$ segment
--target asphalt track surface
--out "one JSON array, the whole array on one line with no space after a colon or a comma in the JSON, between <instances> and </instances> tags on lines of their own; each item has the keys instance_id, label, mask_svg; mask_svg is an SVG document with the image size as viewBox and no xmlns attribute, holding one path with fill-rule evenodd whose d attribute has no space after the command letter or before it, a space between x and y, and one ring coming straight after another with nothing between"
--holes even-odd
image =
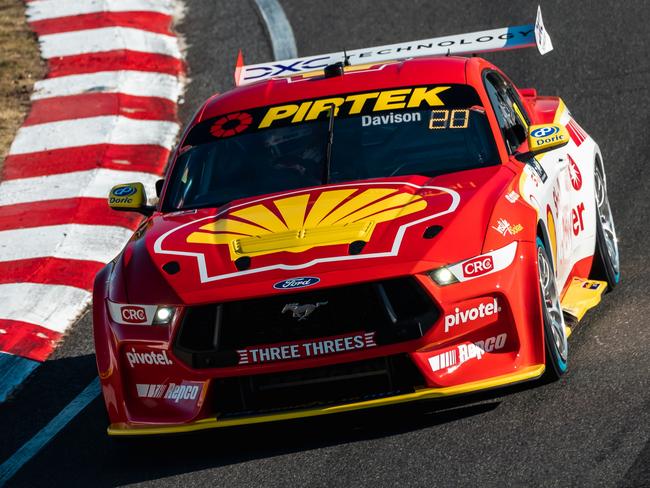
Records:
<instances>
[{"instance_id":1,"label":"asphalt track surface","mask_svg":"<svg viewBox=\"0 0 650 488\"><path fill-rule=\"evenodd\" d=\"M329 417L163 438L115 441L105 435L107 421L101 399L97 398L9 481L9 486L92 486L135 484L162 486L427 486L650 486L650 327L647 226L650 215L648 152L650 61L646 53L650 43L647 22L650 7L643 0L605 5L600 2L542 2L545 22L556 50L542 58L533 49L489 55L520 87L535 86L541 94L561 94L578 121L602 146L621 249L623 283L605 298L598 309L589 313L570 340L570 371L559 383L538 383L450 403L430 403ZM281 0L295 35L300 56L532 22L535 7L531 2L495 1L399 1L392 0L338 1ZM236 49L243 48L248 64L272 59L271 43L253 1L186 0L188 11L179 31L186 37L191 78L182 111L184 122L208 95L231 88ZM52 358L40 367L10 401L0 406L0 461L9 457L86 387L96 375L89 316L79 322Z\"/></svg>"}]
</instances>

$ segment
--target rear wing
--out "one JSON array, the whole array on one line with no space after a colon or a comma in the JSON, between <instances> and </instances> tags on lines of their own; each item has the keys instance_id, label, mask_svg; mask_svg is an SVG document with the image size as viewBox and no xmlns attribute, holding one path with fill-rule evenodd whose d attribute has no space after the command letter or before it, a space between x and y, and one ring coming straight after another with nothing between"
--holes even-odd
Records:
<instances>
[{"instance_id":1,"label":"rear wing","mask_svg":"<svg viewBox=\"0 0 650 488\"><path fill-rule=\"evenodd\" d=\"M374 47L312 56L245 66L240 51L235 72L235 85L240 86L271 78L297 75L312 71L321 70L331 64L339 62L354 64L378 63L393 60L429 56L471 54L506 50L537 46L542 56L553 49L551 40L543 25L541 9L538 5L536 20L534 24L522 25L469 33Z\"/></svg>"}]
</instances>

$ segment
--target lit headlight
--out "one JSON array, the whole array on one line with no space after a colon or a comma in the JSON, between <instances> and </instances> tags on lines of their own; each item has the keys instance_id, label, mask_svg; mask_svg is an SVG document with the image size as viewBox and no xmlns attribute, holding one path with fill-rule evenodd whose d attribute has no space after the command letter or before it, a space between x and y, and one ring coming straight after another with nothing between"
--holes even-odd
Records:
<instances>
[{"instance_id":1,"label":"lit headlight","mask_svg":"<svg viewBox=\"0 0 650 488\"><path fill-rule=\"evenodd\" d=\"M128 325L167 325L171 323L178 307L166 306L126 304L115 303L107 300L108 309L112 320L117 323Z\"/></svg>"},{"instance_id":2,"label":"lit headlight","mask_svg":"<svg viewBox=\"0 0 650 488\"><path fill-rule=\"evenodd\" d=\"M430 276L438 285L443 286L458 282L458 280L450 270L446 267L442 267L437 269L430 272L429 273Z\"/></svg>"}]
</instances>

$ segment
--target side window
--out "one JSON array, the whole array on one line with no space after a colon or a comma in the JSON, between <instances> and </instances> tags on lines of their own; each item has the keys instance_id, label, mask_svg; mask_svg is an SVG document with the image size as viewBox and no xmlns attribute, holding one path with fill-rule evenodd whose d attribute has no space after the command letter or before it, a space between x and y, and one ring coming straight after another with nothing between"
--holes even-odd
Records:
<instances>
[{"instance_id":1,"label":"side window","mask_svg":"<svg viewBox=\"0 0 650 488\"><path fill-rule=\"evenodd\" d=\"M514 88L501 77L498 73L488 71L484 76L485 87L496 115L498 122L503 134L509 153L514 153L519 146L523 143L526 137L529 121L526 115L520 100Z\"/></svg>"}]
</instances>

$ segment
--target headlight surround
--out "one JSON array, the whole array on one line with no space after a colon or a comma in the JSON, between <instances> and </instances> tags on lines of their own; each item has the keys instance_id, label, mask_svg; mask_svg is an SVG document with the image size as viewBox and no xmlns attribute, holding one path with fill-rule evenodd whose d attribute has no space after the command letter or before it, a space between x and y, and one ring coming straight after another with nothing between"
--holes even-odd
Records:
<instances>
[{"instance_id":1,"label":"headlight surround","mask_svg":"<svg viewBox=\"0 0 650 488\"><path fill-rule=\"evenodd\" d=\"M503 247L453 264L447 265L433 270L427 273L438 286L444 286L477 278L500 271L511 265L514 260L517 249L517 242L514 241Z\"/></svg>"},{"instance_id":2,"label":"headlight surround","mask_svg":"<svg viewBox=\"0 0 650 488\"><path fill-rule=\"evenodd\" d=\"M112 321L116 323L125 325L164 326L171 324L179 307L164 305L151 305L125 304L117 303L107 300L107 307Z\"/></svg>"}]
</instances>

